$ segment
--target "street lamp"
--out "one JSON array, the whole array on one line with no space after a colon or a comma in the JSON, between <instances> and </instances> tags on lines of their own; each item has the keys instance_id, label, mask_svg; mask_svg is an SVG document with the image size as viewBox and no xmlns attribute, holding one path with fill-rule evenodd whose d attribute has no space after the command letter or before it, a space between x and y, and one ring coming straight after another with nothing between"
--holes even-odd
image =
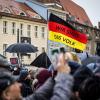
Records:
<instances>
[{"instance_id":1,"label":"street lamp","mask_svg":"<svg viewBox=\"0 0 100 100\"><path fill-rule=\"evenodd\" d=\"M21 42L19 40L19 29L17 29L17 43ZM17 53L18 59L20 57L19 53Z\"/></svg>"}]
</instances>

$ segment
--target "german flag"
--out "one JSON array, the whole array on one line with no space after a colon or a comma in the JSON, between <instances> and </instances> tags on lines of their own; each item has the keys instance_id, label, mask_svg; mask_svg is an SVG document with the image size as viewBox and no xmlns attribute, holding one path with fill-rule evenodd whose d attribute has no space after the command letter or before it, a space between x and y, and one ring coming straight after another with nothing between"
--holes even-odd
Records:
<instances>
[{"instance_id":1,"label":"german flag","mask_svg":"<svg viewBox=\"0 0 100 100\"><path fill-rule=\"evenodd\" d=\"M86 48L87 38L86 34L84 34L78 31L71 25L60 18L56 16L53 14L51 14L48 22L49 32L49 38L48 36L49 40L62 43L71 47L74 48L81 50L84 50Z\"/></svg>"}]
</instances>

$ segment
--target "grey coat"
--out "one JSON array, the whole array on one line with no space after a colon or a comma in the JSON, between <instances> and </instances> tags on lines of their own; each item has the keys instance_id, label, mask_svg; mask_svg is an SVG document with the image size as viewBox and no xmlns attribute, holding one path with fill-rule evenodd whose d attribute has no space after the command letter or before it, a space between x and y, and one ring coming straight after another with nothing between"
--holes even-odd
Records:
<instances>
[{"instance_id":1,"label":"grey coat","mask_svg":"<svg viewBox=\"0 0 100 100\"><path fill-rule=\"evenodd\" d=\"M69 100L71 96L71 89L73 84L73 80L72 76L69 75L64 73L60 73L56 76L55 81L54 83L54 80L52 78L48 79L46 83L38 89L35 93L28 97L23 99L24 100Z\"/></svg>"}]
</instances>

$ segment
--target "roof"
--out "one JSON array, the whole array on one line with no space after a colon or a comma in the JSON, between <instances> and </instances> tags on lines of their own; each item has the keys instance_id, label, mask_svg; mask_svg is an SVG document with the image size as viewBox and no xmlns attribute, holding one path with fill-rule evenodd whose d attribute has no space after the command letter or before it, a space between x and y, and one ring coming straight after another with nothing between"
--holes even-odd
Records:
<instances>
[{"instance_id":1,"label":"roof","mask_svg":"<svg viewBox=\"0 0 100 100\"><path fill-rule=\"evenodd\" d=\"M59 0L34 0L42 3L53 3Z\"/></svg>"},{"instance_id":2,"label":"roof","mask_svg":"<svg viewBox=\"0 0 100 100\"><path fill-rule=\"evenodd\" d=\"M31 18L33 18L38 15L36 12L27 5L24 3L18 2L14 0L2 0L4 1L0 0L0 12L4 12L5 9L7 11L8 10L10 14L17 15L24 14L24 16Z\"/></svg>"},{"instance_id":3,"label":"roof","mask_svg":"<svg viewBox=\"0 0 100 100\"><path fill-rule=\"evenodd\" d=\"M88 23L89 26L92 26L92 24L89 18L84 9L75 3L71 0L34 0L42 3L57 3L62 5L64 10L68 12L69 12L70 15L75 16L76 21L82 24ZM25 3L17 2L14 0L2 0L4 1L0 0L0 11L1 13L4 9L8 9L10 13L16 15L20 15L21 13L25 15L26 17L33 18L39 14L37 13L31 8L27 5Z\"/></svg>"},{"instance_id":4,"label":"roof","mask_svg":"<svg viewBox=\"0 0 100 100\"><path fill-rule=\"evenodd\" d=\"M47 24L46 20L42 19L30 18L26 16L22 16L18 15L10 14L2 12L0 12L0 18L2 16L14 18L19 19L32 21L42 23Z\"/></svg>"},{"instance_id":5,"label":"roof","mask_svg":"<svg viewBox=\"0 0 100 100\"><path fill-rule=\"evenodd\" d=\"M64 10L68 12L69 12L70 15L75 16L76 21L82 24L88 23L89 26L92 26L92 24L89 18L84 9L75 3L71 0L35 0L42 3L60 3L63 7Z\"/></svg>"},{"instance_id":6,"label":"roof","mask_svg":"<svg viewBox=\"0 0 100 100\"><path fill-rule=\"evenodd\" d=\"M83 24L88 23L90 27L91 25L92 27L92 24L89 18L84 9L72 1L70 0L59 0L60 2L63 6L64 10L68 12L72 15L76 17L76 20Z\"/></svg>"}]
</instances>

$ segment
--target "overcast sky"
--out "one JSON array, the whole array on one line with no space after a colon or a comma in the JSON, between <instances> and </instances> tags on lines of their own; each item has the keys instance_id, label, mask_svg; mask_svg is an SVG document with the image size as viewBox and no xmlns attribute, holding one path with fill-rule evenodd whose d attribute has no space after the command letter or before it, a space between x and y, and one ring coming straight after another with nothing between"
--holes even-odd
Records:
<instances>
[{"instance_id":1,"label":"overcast sky","mask_svg":"<svg viewBox=\"0 0 100 100\"><path fill-rule=\"evenodd\" d=\"M93 24L93 26L98 26L98 21L100 21L100 0L71 0L73 1L82 7L83 7L90 19Z\"/></svg>"}]
</instances>

